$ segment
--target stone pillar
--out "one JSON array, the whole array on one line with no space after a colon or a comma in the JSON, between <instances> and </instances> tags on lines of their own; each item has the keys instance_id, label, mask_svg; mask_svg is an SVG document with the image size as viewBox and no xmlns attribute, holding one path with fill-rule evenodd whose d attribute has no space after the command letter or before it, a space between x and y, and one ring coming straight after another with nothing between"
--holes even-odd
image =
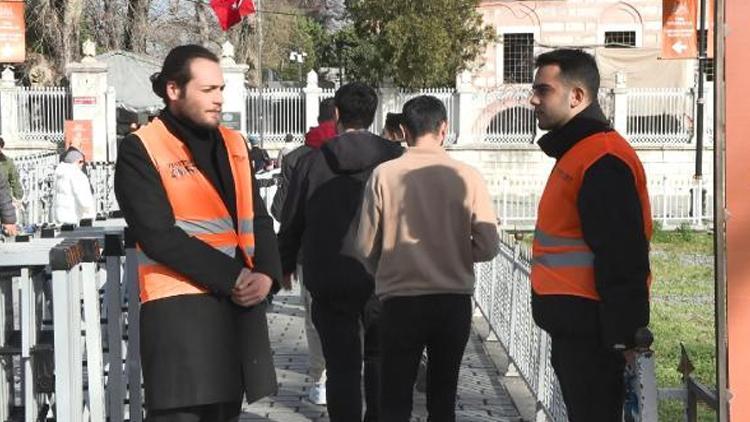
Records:
<instances>
[{"instance_id":1,"label":"stone pillar","mask_svg":"<svg viewBox=\"0 0 750 422\"><path fill-rule=\"evenodd\" d=\"M221 65L224 75L225 88L224 91L224 101L222 109L224 113L239 113L239 129L243 134L247 135L247 109L246 100L247 94L245 84L246 76L249 66L245 64L237 64L234 59L234 46L228 41L222 45L222 52Z\"/></svg>"},{"instance_id":2,"label":"stone pillar","mask_svg":"<svg viewBox=\"0 0 750 422\"><path fill-rule=\"evenodd\" d=\"M117 138L116 129L117 125L116 112L116 93L115 88L110 86L106 92L106 127L107 147L106 160L110 162L116 161L117 155Z\"/></svg>"},{"instance_id":3,"label":"stone pillar","mask_svg":"<svg viewBox=\"0 0 750 422\"><path fill-rule=\"evenodd\" d=\"M18 144L18 96L16 84L12 67L8 66L2 72L2 76L0 80L0 132L6 144L6 149L13 149L14 145Z\"/></svg>"},{"instance_id":4,"label":"stone pillar","mask_svg":"<svg viewBox=\"0 0 750 422\"><path fill-rule=\"evenodd\" d=\"M384 82L382 87L379 90L379 103L373 124L370 129L373 133L380 134L385 124L386 116L388 112L401 113L401 108L399 105L399 90L393 85L393 81L389 79Z\"/></svg>"},{"instance_id":5,"label":"stone pillar","mask_svg":"<svg viewBox=\"0 0 750 422\"><path fill-rule=\"evenodd\" d=\"M456 93L454 99L457 110L456 115L458 119L456 126L458 134L456 144L461 145L476 143L480 141L478 134L474 128L480 109L477 103L478 97L478 93L471 81L471 75L469 71L464 71L456 77Z\"/></svg>"},{"instance_id":6,"label":"stone pillar","mask_svg":"<svg viewBox=\"0 0 750 422\"><path fill-rule=\"evenodd\" d=\"M314 70L310 70L307 75L307 81L306 85L303 89L305 100L305 131L309 130L310 128L318 125L317 118L319 114L319 105L322 94L322 90L319 86L318 81L318 75Z\"/></svg>"},{"instance_id":7,"label":"stone pillar","mask_svg":"<svg viewBox=\"0 0 750 422\"><path fill-rule=\"evenodd\" d=\"M72 120L87 120L92 122L92 161L107 161L107 146L108 142L107 125L107 91L108 87L107 76L107 63L97 62L94 57L96 53L96 47L94 42L87 40L83 45L83 58L80 63L71 63L65 68L69 79L72 99Z\"/></svg>"},{"instance_id":8,"label":"stone pillar","mask_svg":"<svg viewBox=\"0 0 750 422\"><path fill-rule=\"evenodd\" d=\"M615 87L613 91L614 95L614 120L613 124L614 128L618 132L625 138L627 134L628 101L628 90L626 84L626 74L618 71L615 75Z\"/></svg>"}]
</instances>

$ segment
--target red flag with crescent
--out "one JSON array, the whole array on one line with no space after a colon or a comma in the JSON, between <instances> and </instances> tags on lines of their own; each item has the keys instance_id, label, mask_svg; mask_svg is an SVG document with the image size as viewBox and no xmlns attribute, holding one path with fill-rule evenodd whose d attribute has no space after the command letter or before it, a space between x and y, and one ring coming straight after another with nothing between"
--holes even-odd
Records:
<instances>
[{"instance_id":1,"label":"red flag with crescent","mask_svg":"<svg viewBox=\"0 0 750 422\"><path fill-rule=\"evenodd\" d=\"M221 26L222 30L227 31L232 26L240 22L244 16L255 13L255 8L252 0L210 0L210 6L214 11Z\"/></svg>"}]
</instances>

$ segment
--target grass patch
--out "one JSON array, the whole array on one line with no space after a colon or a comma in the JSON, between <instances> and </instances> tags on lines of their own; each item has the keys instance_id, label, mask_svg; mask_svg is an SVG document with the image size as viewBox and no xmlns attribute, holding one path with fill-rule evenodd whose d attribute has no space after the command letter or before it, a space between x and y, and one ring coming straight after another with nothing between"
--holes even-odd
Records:
<instances>
[{"instance_id":1,"label":"grass patch","mask_svg":"<svg viewBox=\"0 0 750 422\"><path fill-rule=\"evenodd\" d=\"M654 348L656 355L657 383L659 387L682 387L681 375L677 369L680 359L680 342L684 343L695 369L693 375L700 383L713 387L715 383L715 352L713 240L711 234L680 229L673 232L656 231L652 240L651 255L651 266L653 275L651 325L655 339ZM669 422L684 421L684 411L681 401L662 401L659 407L659 420ZM699 408L699 421L716 421L715 413L707 408Z\"/></svg>"}]
</instances>

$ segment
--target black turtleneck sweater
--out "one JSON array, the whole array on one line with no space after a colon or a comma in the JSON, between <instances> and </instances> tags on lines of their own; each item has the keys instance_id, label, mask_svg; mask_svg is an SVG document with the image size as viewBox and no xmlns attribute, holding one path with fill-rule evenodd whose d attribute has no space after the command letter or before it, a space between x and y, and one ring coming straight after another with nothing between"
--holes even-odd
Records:
<instances>
[{"instance_id":1,"label":"black turtleneck sweater","mask_svg":"<svg viewBox=\"0 0 750 422\"><path fill-rule=\"evenodd\" d=\"M120 207L135 238L149 257L177 271L218 295L229 296L244 263L241 253L232 258L197 239L189 236L175 225L174 216L161 180L142 143L136 135L132 134L124 139L119 148L115 177L115 190ZM237 225L236 195L226 148L218 131L201 129L177 118L165 109L159 116L169 131L187 145L198 167L216 189ZM266 209L253 173L253 189L255 248L254 271L266 274L274 280L274 290L278 290L281 268L273 222Z\"/></svg>"},{"instance_id":2,"label":"black turtleneck sweater","mask_svg":"<svg viewBox=\"0 0 750 422\"><path fill-rule=\"evenodd\" d=\"M633 175L626 163L613 155L605 155L592 165L585 174L578 196L577 203L584 239L594 254L594 271L597 290L601 298L601 302L573 296L533 295L534 316L538 324L553 335L599 336L604 346L610 348L617 344L632 346L634 333L637 328L649 325L649 302L646 281L650 272L648 255L649 245L644 232L642 210ZM578 142L596 133L613 130L597 104L592 104L561 128L549 132L539 140L539 146L549 156L559 159Z\"/></svg>"}]
</instances>

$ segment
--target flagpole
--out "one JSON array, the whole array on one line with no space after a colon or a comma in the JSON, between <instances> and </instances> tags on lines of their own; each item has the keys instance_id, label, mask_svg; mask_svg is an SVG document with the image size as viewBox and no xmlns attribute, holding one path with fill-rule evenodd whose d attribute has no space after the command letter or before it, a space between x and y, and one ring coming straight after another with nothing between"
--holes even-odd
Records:
<instances>
[{"instance_id":1,"label":"flagpole","mask_svg":"<svg viewBox=\"0 0 750 422\"><path fill-rule=\"evenodd\" d=\"M258 34L259 32L258 56L257 60L259 79L259 84L258 88L259 92L259 136L260 148L264 147L264 130L265 123L263 93L263 89L264 85L263 81L262 64L263 37L262 22L262 0L257 0Z\"/></svg>"},{"instance_id":2,"label":"flagpole","mask_svg":"<svg viewBox=\"0 0 750 422\"><path fill-rule=\"evenodd\" d=\"M705 101L704 96L704 78L706 59L706 46L708 39L708 35L705 24L706 14L706 0L699 0L698 51L698 71L697 92L696 119L696 157L694 178L697 180L702 178L703 135L704 129L704 105ZM702 196L698 199L700 200L693 202L697 204L702 204ZM697 196L702 194L702 192L696 192Z\"/></svg>"}]
</instances>

